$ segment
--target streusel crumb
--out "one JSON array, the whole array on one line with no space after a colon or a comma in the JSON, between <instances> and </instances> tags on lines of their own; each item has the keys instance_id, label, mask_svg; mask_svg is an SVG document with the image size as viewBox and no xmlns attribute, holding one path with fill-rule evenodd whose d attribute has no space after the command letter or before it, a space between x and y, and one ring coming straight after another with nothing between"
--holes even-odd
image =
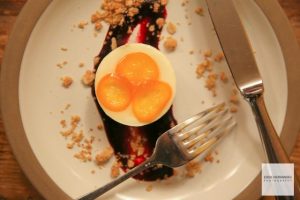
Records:
<instances>
[{"instance_id":1,"label":"streusel crumb","mask_svg":"<svg viewBox=\"0 0 300 200\"><path fill-rule=\"evenodd\" d=\"M113 164L111 168L111 178L117 178L120 174L120 168L118 163L117 162Z\"/></svg>"},{"instance_id":2,"label":"streusel crumb","mask_svg":"<svg viewBox=\"0 0 300 200\"><path fill-rule=\"evenodd\" d=\"M81 68L85 66L84 62L80 62L78 66Z\"/></svg>"},{"instance_id":3,"label":"streusel crumb","mask_svg":"<svg viewBox=\"0 0 300 200\"><path fill-rule=\"evenodd\" d=\"M238 94L232 93L232 95L230 97L230 102L236 105L240 103L239 102Z\"/></svg>"},{"instance_id":4,"label":"streusel crumb","mask_svg":"<svg viewBox=\"0 0 300 200\"><path fill-rule=\"evenodd\" d=\"M147 192L151 192L153 190L153 186L151 184L147 186L146 189Z\"/></svg>"},{"instance_id":5,"label":"streusel crumb","mask_svg":"<svg viewBox=\"0 0 300 200\"><path fill-rule=\"evenodd\" d=\"M62 86L66 88L69 88L73 82L73 79L69 76L65 76L61 78L62 82Z\"/></svg>"},{"instance_id":6,"label":"streusel crumb","mask_svg":"<svg viewBox=\"0 0 300 200\"><path fill-rule=\"evenodd\" d=\"M185 165L185 169L186 171L185 176L191 178L193 177L200 172L201 172L201 164L199 162L195 161L192 161L190 162Z\"/></svg>"},{"instance_id":7,"label":"streusel crumb","mask_svg":"<svg viewBox=\"0 0 300 200\"><path fill-rule=\"evenodd\" d=\"M127 165L128 168L133 168L134 166L135 165L133 160L129 159L128 158Z\"/></svg>"},{"instance_id":8,"label":"streusel crumb","mask_svg":"<svg viewBox=\"0 0 300 200\"><path fill-rule=\"evenodd\" d=\"M200 64L199 64L196 69L196 73L198 78L202 77L205 71L206 71L206 67L204 65Z\"/></svg>"},{"instance_id":9,"label":"streusel crumb","mask_svg":"<svg viewBox=\"0 0 300 200\"><path fill-rule=\"evenodd\" d=\"M60 123L62 127L62 128L66 128L67 124L66 126L66 120L61 120Z\"/></svg>"},{"instance_id":10,"label":"streusel crumb","mask_svg":"<svg viewBox=\"0 0 300 200\"><path fill-rule=\"evenodd\" d=\"M203 52L203 56L207 58L207 57L211 57L212 55L212 51L210 50L206 50Z\"/></svg>"},{"instance_id":11,"label":"streusel crumb","mask_svg":"<svg viewBox=\"0 0 300 200\"><path fill-rule=\"evenodd\" d=\"M221 72L220 75L220 79L223 83L227 83L228 81L228 77L225 72Z\"/></svg>"},{"instance_id":12,"label":"streusel crumb","mask_svg":"<svg viewBox=\"0 0 300 200\"><path fill-rule=\"evenodd\" d=\"M206 80L205 87L213 93L213 96L216 96L216 81L218 76L214 73L210 73L207 78Z\"/></svg>"},{"instance_id":13,"label":"streusel crumb","mask_svg":"<svg viewBox=\"0 0 300 200\"><path fill-rule=\"evenodd\" d=\"M115 37L114 36L111 40L111 48L113 51L116 47L117 49L117 42Z\"/></svg>"},{"instance_id":14,"label":"streusel crumb","mask_svg":"<svg viewBox=\"0 0 300 200\"><path fill-rule=\"evenodd\" d=\"M214 158L210 152L204 159L206 162L211 162L211 164L214 160Z\"/></svg>"},{"instance_id":15,"label":"streusel crumb","mask_svg":"<svg viewBox=\"0 0 300 200\"><path fill-rule=\"evenodd\" d=\"M112 156L113 154L113 149L110 147L105 148L103 151L102 151L96 155L95 160L97 165L102 165L108 162Z\"/></svg>"},{"instance_id":16,"label":"streusel crumb","mask_svg":"<svg viewBox=\"0 0 300 200\"><path fill-rule=\"evenodd\" d=\"M71 104L66 104L64 108L66 110L68 110L71 106Z\"/></svg>"},{"instance_id":17,"label":"streusel crumb","mask_svg":"<svg viewBox=\"0 0 300 200\"><path fill-rule=\"evenodd\" d=\"M175 34L177 29L175 24L171 22L170 21L167 25L167 32L172 35Z\"/></svg>"},{"instance_id":18,"label":"streusel crumb","mask_svg":"<svg viewBox=\"0 0 300 200\"><path fill-rule=\"evenodd\" d=\"M153 4L153 10L154 12L158 12L160 7L160 4L156 2Z\"/></svg>"},{"instance_id":19,"label":"streusel crumb","mask_svg":"<svg viewBox=\"0 0 300 200\"><path fill-rule=\"evenodd\" d=\"M214 58L214 61L219 62L221 62L224 58L224 54L225 53L221 52L217 54L216 54Z\"/></svg>"},{"instance_id":20,"label":"streusel crumb","mask_svg":"<svg viewBox=\"0 0 300 200\"><path fill-rule=\"evenodd\" d=\"M74 116L71 116L71 125L76 127L79 123L81 119L80 116L76 115L72 115Z\"/></svg>"},{"instance_id":21,"label":"streusel crumb","mask_svg":"<svg viewBox=\"0 0 300 200\"><path fill-rule=\"evenodd\" d=\"M232 113L236 113L238 110L237 106L232 105L230 108L230 112Z\"/></svg>"},{"instance_id":22,"label":"streusel crumb","mask_svg":"<svg viewBox=\"0 0 300 200\"><path fill-rule=\"evenodd\" d=\"M103 125L101 124L100 123L97 127L98 130L102 130L103 129Z\"/></svg>"},{"instance_id":23,"label":"streusel crumb","mask_svg":"<svg viewBox=\"0 0 300 200\"><path fill-rule=\"evenodd\" d=\"M82 21L78 24L78 28L83 29L84 29L87 24L88 26L88 22L84 21Z\"/></svg>"},{"instance_id":24,"label":"streusel crumb","mask_svg":"<svg viewBox=\"0 0 300 200\"><path fill-rule=\"evenodd\" d=\"M59 48L62 50L60 51L67 51L68 49L64 47Z\"/></svg>"},{"instance_id":25,"label":"streusel crumb","mask_svg":"<svg viewBox=\"0 0 300 200\"><path fill-rule=\"evenodd\" d=\"M206 59L204 60L199 64L198 65L196 69L196 73L198 78L202 77L205 72L207 71L211 71L212 70L211 66L212 67L211 61L210 61Z\"/></svg>"},{"instance_id":26,"label":"streusel crumb","mask_svg":"<svg viewBox=\"0 0 300 200\"><path fill-rule=\"evenodd\" d=\"M68 62L66 61L61 62L63 63L57 63L56 66L60 68L62 68L66 65L67 65Z\"/></svg>"},{"instance_id":27,"label":"streusel crumb","mask_svg":"<svg viewBox=\"0 0 300 200\"><path fill-rule=\"evenodd\" d=\"M176 39L175 39L170 36L171 37L169 37L165 40L164 45L163 43L165 49L170 52L172 52L176 49L177 45L177 43Z\"/></svg>"},{"instance_id":28,"label":"streusel crumb","mask_svg":"<svg viewBox=\"0 0 300 200\"><path fill-rule=\"evenodd\" d=\"M87 86L91 86L93 84L95 77L95 73L90 70L87 70L83 76L82 77L82 83Z\"/></svg>"},{"instance_id":29,"label":"streusel crumb","mask_svg":"<svg viewBox=\"0 0 300 200\"><path fill-rule=\"evenodd\" d=\"M75 144L75 142L71 142L67 144L67 148L69 149L73 149L73 148Z\"/></svg>"},{"instance_id":30,"label":"streusel crumb","mask_svg":"<svg viewBox=\"0 0 300 200\"><path fill-rule=\"evenodd\" d=\"M74 133L72 137L72 141L74 141L76 143L80 143L83 139L84 137L82 129L79 133Z\"/></svg>"},{"instance_id":31,"label":"streusel crumb","mask_svg":"<svg viewBox=\"0 0 300 200\"><path fill-rule=\"evenodd\" d=\"M156 21L156 23L158 27L158 28L162 28L165 22L165 19L163 18L158 18Z\"/></svg>"},{"instance_id":32,"label":"streusel crumb","mask_svg":"<svg viewBox=\"0 0 300 200\"><path fill-rule=\"evenodd\" d=\"M204 10L202 9L204 8L200 6L195 9L195 13L201 16L203 16Z\"/></svg>"},{"instance_id":33,"label":"streusel crumb","mask_svg":"<svg viewBox=\"0 0 300 200\"><path fill-rule=\"evenodd\" d=\"M139 13L139 9L135 7L132 7L128 9L128 16L131 17L132 17Z\"/></svg>"},{"instance_id":34,"label":"streusel crumb","mask_svg":"<svg viewBox=\"0 0 300 200\"><path fill-rule=\"evenodd\" d=\"M95 25L95 29L96 31L100 31L103 27L102 23L100 22L96 22Z\"/></svg>"},{"instance_id":35,"label":"streusel crumb","mask_svg":"<svg viewBox=\"0 0 300 200\"><path fill-rule=\"evenodd\" d=\"M97 10L95 13L91 15L91 22L94 23L101 19L102 16L101 15Z\"/></svg>"}]
</instances>

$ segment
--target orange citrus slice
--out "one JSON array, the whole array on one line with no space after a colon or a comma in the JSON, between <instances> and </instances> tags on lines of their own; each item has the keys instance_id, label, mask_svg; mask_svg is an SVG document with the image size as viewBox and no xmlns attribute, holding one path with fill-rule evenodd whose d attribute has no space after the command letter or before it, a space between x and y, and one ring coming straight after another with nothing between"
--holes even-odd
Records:
<instances>
[{"instance_id":1,"label":"orange citrus slice","mask_svg":"<svg viewBox=\"0 0 300 200\"><path fill-rule=\"evenodd\" d=\"M136 53L131 53L125 56L117 65L116 70L116 74L120 76L124 77L128 79L130 83L136 86L141 84L146 81L151 80L157 80L159 76L159 69L156 63L151 57L144 53L138 52L134 52Z\"/></svg>"},{"instance_id":2,"label":"orange citrus slice","mask_svg":"<svg viewBox=\"0 0 300 200\"><path fill-rule=\"evenodd\" d=\"M105 108L109 110L118 112L126 109L130 103L132 94L131 93L131 86L130 84L125 78L119 77L113 74L108 74L101 79L96 89L96 94L97 98L99 101Z\"/></svg>"},{"instance_id":3,"label":"orange citrus slice","mask_svg":"<svg viewBox=\"0 0 300 200\"><path fill-rule=\"evenodd\" d=\"M137 119L142 122L151 122L157 118L171 98L172 94L172 90L170 86L167 83L159 81L150 81L146 83L137 88L136 92L132 100L132 106L133 112Z\"/></svg>"}]
</instances>

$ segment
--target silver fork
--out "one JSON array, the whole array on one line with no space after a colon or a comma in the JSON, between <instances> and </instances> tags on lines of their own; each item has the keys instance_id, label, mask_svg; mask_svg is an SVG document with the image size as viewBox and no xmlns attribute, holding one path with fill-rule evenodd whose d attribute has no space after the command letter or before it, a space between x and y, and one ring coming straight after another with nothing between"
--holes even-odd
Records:
<instances>
[{"instance_id":1,"label":"silver fork","mask_svg":"<svg viewBox=\"0 0 300 200\"><path fill-rule=\"evenodd\" d=\"M162 164L172 168L184 165L198 156L205 156L215 145L219 141L236 126L236 122L235 121L227 109L225 109L225 104L223 103L206 110L194 116L175 126L164 133L157 139L156 145L152 156L141 164L109 183L79 198L79 200L88 200L95 199L129 178L138 174L148 168L158 164Z\"/></svg>"}]
</instances>

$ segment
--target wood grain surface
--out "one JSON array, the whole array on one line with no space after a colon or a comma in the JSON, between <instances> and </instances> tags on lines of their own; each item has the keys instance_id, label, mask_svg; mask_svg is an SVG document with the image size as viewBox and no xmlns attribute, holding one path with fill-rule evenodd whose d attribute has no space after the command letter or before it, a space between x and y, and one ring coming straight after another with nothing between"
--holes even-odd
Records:
<instances>
[{"instance_id":1,"label":"wood grain surface","mask_svg":"<svg viewBox=\"0 0 300 200\"><path fill-rule=\"evenodd\" d=\"M32 199L36 200L39 199L43 199L41 195L37 191L31 184L23 173L15 159L10 146L7 140L5 133L1 116L0 117L0 200L11 199ZM3 54L10 32L19 12L23 6L26 2L26 0L0 0L0 63L2 63ZM278 0L285 12L289 19L299 43L300 45L300 0ZM300 178L300 133L299 135L296 144L290 157L295 164L297 173ZM300 123L299 121L294 123Z\"/></svg>"}]
</instances>

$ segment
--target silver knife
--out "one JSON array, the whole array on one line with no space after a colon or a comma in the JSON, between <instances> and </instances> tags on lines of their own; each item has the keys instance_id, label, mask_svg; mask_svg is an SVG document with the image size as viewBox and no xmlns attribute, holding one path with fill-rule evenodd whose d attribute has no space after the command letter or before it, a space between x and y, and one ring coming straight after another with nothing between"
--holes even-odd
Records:
<instances>
[{"instance_id":1,"label":"silver knife","mask_svg":"<svg viewBox=\"0 0 300 200\"><path fill-rule=\"evenodd\" d=\"M246 100L250 103L258 128L269 163L289 163L290 161L283 147L270 119L266 109L263 97L263 90L264 92L263 82L256 64L252 49L245 30L234 5L233 0L206 0L209 12L216 32L221 46L224 52L225 57L236 84L240 92ZM295 173L295 186L294 191L296 199L300 199L300 192L299 183ZM285 197L277 197L280 199Z\"/></svg>"}]
</instances>

